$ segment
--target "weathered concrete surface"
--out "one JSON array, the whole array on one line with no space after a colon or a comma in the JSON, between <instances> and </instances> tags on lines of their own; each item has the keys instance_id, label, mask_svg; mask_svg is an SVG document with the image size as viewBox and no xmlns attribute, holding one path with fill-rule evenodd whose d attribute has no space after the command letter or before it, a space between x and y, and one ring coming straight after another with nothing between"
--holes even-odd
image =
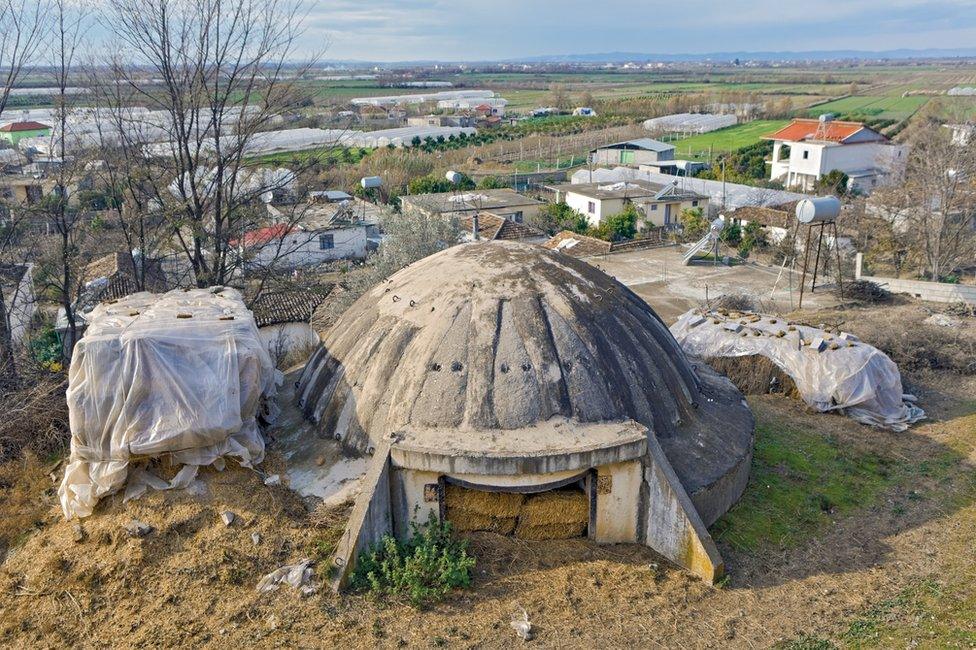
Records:
<instances>
[{"instance_id":1,"label":"weathered concrete surface","mask_svg":"<svg viewBox=\"0 0 976 650\"><path fill-rule=\"evenodd\" d=\"M648 489L645 537L644 543L657 552L711 584L724 574L724 563L695 507L683 488L662 449L652 437L649 442L648 459L645 463L644 474Z\"/></svg>"},{"instance_id":2,"label":"weathered concrete surface","mask_svg":"<svg viewBox=\"0 0 976 650\"><path fill-rule=\"evenodd\" d=\"M796 308L799 291L800 271L794 271L791 278L789 271L752 262L730 266L708 262L699 262L689 266L682 266L683 247L668 247L589 258L585 260L596 266L632 290L649 304L666 322L671 323L689 309L699 306L706 297L712 299L728 293L746 294L762 300L771 310L786 313ZM808 308L827 307L837 304L837 298L827 291L810 294L808 289L804 297L804 305Z\"/></svg>"},{"instance_id":3,"label":"weathered concrete surface","mask_svg":"<svg viewBox=\"0 0 976 650\"><path fill-rule=\"evenodd\" d=\"M345 530L333 556L333 566L330 570L329 581L333 590L338 591L347 584L353 572L360 553L379 542L383 536L393 532L393 525L390 489L390 449L388 441L381 441L372 458L369 469L363 478L361 491L356 501Z\"/></svg>"},{"instance_id":4,"label":"weathered concrete surface","mask_svg":"<svg viewBox=\"0 0 976 650\"><path fill-rule=\"evenodd\" d=\"M481 242L455 246L411 265L360 298L339 320L307 366L299 386L300 405L325 435L336 437L349 447L363 452L394 431L422 432L447 446L464 437L491 430L499 453L517 442L505 434L557 418L583 423L636 421L656 435L686 491L705 505L728 502L727 495L713 495L730 471L738 471L751 451L753 421L736 388L713 373L696 373L665 326L649 306L627 288L585 262L528 245L505 242Z\"/></svg>"},{"instance_id":5,"label":"weathered concrete surface","mask_svg":"<svg viewBox=\"0 0 976 650\"><path fill-rule=\"evenodd\" d=\"M591 537L598 543L632 543L638 541L638 514L643 468L642 463L638 461L628 461L597 467L596 486L595 530L591 531Z\"/></svg>"},{"instance_id":6,"label":"weathered concrete surface","mask_svg":"<svg viewBox=\"0 0 976 650\"><path fill-rule=\"evenodd\" d=\"M645 454L647 431L645 427L635 422L578 423L558 417L514 430L479 430L450 436L439 430L399 432L392 447L392 460L396 466L448 474L460 473L494 475L550 474L556 472L578 470L639 458Z\"/></svg>"}]
</instances>

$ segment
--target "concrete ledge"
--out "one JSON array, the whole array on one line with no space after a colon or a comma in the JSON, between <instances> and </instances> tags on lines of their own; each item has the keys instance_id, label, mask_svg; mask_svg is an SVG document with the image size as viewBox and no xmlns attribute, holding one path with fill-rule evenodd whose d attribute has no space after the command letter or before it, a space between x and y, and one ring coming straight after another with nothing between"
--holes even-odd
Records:
<instances>
[{"instance_id":1,"label":"concrete ledge","mask_svg":"<svg viewBox=\"0 0 976 650\"><path fill-rule=\"evenodd\" d=\"M641 458L647 450L647 432L643 426L631 421L614 423L566 424L566 431L559 431L553 426L539 426L522 429L485 432L458 432L453 435L443 431L401 433L391 447L391 461L397 467L447 474L504 475L545 474L586 469Z\"/></svg>"}]
</instances>

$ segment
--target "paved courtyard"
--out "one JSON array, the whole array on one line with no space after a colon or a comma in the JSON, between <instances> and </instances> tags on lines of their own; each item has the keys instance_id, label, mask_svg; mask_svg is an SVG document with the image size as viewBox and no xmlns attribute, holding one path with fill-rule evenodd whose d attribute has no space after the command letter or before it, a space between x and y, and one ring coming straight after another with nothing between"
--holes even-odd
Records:
<instances>
[{"instance_id":1,"label":"paved courtyard","mask_svg":"<svg viewBox=\"0 0 976 650\"><path fill-rule=\"evenodd\" d=\"M586 259L629 287L649 303L668 324L673 323L680 314L703 303L707 299L714 299L724 294L737 293L749 295L766 311L785 313L796 309L799 296L799 272L751 263L729 266L703 261L687 266L682 264L682 247L669 247L596 257ZM835 297L822 288L811 295L809 285L804 297L804 307L808 309L836 304Z\"/></svg>"}]
</instances>

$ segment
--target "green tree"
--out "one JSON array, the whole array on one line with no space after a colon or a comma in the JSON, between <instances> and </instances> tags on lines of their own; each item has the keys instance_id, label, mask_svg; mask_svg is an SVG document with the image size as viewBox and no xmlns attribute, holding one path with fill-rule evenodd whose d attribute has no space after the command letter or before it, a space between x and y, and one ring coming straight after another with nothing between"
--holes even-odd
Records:
<instances>
[{"instance_id":1,"label":"green tree","mask_svg":"<svg viewBox=\"0 0 976 650\"><path fill-rule=\"evenodd\" d=\"M502 189L510 187L500 179L494 176L486 176L479 181L477 185L478 189Z\"/></svg>"},{"instance_id":2,"label":"green tree","mask_svg":"<svg viewBox=\"0 0 976 650\"><path fill-rule=\"evenodd\" d=\"M568 230L582 234L588 230L589 226L586 217L572 208L564 202L545 204L536 214L525 216L525 223L548 234L553 235L562 230Z\"/></svg>"},{"instance_id":3,"label":"green tree","mask_svg":"<svg viewBox=\"0 0 976 650\"><path fill-rule=\"evenodd\" d=\"M679 217L679 222L681 223L685 237L692 239L696 239L702 237L708 230L710 226L709 221L705 218L701 208L690 208L682 211Z\"/></svg>"},{"instance_id":4,"label":"green tree","mask_svg":"<svg viewBox=\"0 0 976 650\"><path fill-rule=\"evenodd\" d=\"M737 250L741 258L746 259L753 250L765 248L768 242L766 232L758 222L753 221L748 223L742 231L742 237Z\"/></svg>"},{"instance_id":5,"label":"green tree","mask_svg":"<svg viewBox=\"0 0 976 650\"><path fill-rule=\"evenodd\" d=\"M719 236L721 241L730 246L735 247L739 245L742 239L742 228L737 224L729 222L723 228Z\"/></svg>"},{"instance_id":6,"label":"green tree","mask_svg":"<svg viewBox=\"0 0 976 650\"><path fill-rule=\"evenodd\" d=\"M833 194L839 197L846 195L848 191L849 176L841 170L834 169L823 176L817 182L817 190L821 193Z\"/></svg>"},{"instance_id":7,"label":"green tree","mask_svg":"<svg viewBox=\"0 0 976 650\"><path fill-rule=\"evenodd\" d=\"M603 219L600 225L592 230L593 236L609 241L620 241L632 239L635 235L637 230L636 226L639 217L637 209L631 202L619 213L607 217Z\"/></svg>"},{"instance_id":8,"label":"green tree","mask_svg":"<svg viewBox=\"0 0 976 650\"><path fill-rule=\"evenodd\" d=\"M455 190L468 190L475 189L476 185L471 178L461 173L461 179L457 184L453 184L444 177L433 174L427 175L413 179L409 182L408 187L410 194L420 194L449 192Z\"/></svg>"}]
</instances>

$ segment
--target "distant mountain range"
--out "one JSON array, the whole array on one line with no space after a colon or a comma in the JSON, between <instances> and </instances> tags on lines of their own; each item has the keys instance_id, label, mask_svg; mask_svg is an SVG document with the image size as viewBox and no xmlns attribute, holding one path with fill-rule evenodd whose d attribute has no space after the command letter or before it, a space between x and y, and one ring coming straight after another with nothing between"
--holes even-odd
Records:
<instances>
[{"instance_id":1,"label":"distant mountain range","mask_svg":"<svg viewBox=\"0 0 976 650\"><path fill-rule=\"evenodd\" d=\"M879 51L851 50L779 51L738 51L699 53L653 53L619 52L576 54L557 54L493 60L422 60L385 62L358 60L338 60L326 62L333 65L362 67L381 66L403 67L410 66L448 65L463 63L487 64L494 63L525 63L578 64L672 62L729 62L738 59L742 62L752 61L767 62L790 62L860 60L864 61L884 59L895 60L922 59L976 58L976 48L941 49L930 48L926 49L898 49Z\"/></svg>"}]
</instances>

